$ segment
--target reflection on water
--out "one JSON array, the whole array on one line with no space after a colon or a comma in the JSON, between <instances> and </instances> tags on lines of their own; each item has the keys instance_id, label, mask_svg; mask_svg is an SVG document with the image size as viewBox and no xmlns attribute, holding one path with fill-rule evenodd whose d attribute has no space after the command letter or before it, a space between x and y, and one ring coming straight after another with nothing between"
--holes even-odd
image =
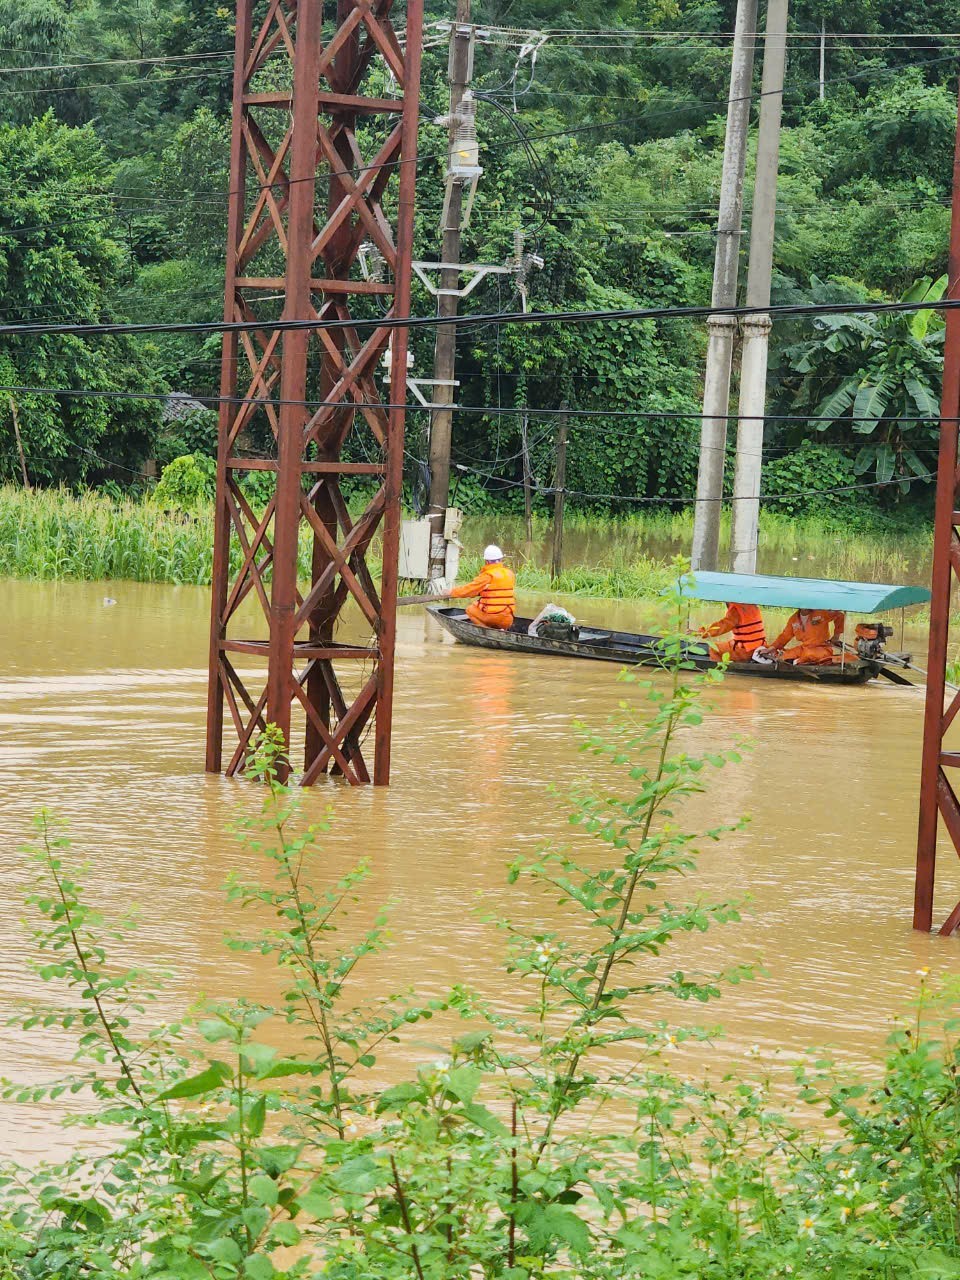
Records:
<instances>
[{"instance_id":1,"label":"reflection on water","mask_svg":"<svg viewBox=\"0 0 960 1280\"><path fill-rule=\"evenodd\" d=\"M163 1011L171 1014L202 993L274 996L274 980L261 957L224 952L219 939L229 923L220 888L229 870L254 871L250 859L223 831L233 814L258 802L253 787L202 773L207 597L204 590L123 584L7 584L0 628L0 763L5 801L0 818L0 926L9 942L2 955L0 1018L33 989L18 940L25 862L16 852L34 811L45 804L69 821L77 849L91 863L86 880L109 915L139 901L143 920L130 960L170 971ZM680 944L685 969L712 968L761 959L766 975L733 989L708 1015L729 1033L711 1053L726 1063L755 1043L788 1056L827 1042L848 1058L877 1056L892 1016L910 1001L923 963L937 971L958 964L960 943L916 936L910 928L922 693L883 684L845 689L729 678L715 695L716 712L697 732L700 746L746 738L753 744L744 764L725 769L689 807L689 822L712 826L751 814L748 827L703 850L700 872L689 884L690 896L750 898L747 921ZM370 858L369 908L392 898L395 946L366 969L368 990L381 995L413 982L427 996L467 981L498 1002L511 996L493 966L503 940L477 913L543 917L555 908L505 884L504 863L545 838L577 839L549 785L566 786L591 767L570 728L575 719L601 724L627 693L611 665L478 651L456 645L420 611L404 611L400 618L394 785L388 792L322 785L306 797L309 813L320 814L333 799L336 822L326 841L332 876L361 857ZM50 1075L63 1066L65 1043L39 1032L4 1039L0 1073L22 1081ZM0 1111L3 1148L13 1153L51 1149L48 1118L28 1108ZM582 608L586 620L641 630L650 608L592 602ZM945 857L939 890L941 912L960 898L960 871ZM422 1039L406 1048L412 1058L437 1055Z\"/></svg>"}]
</instances>

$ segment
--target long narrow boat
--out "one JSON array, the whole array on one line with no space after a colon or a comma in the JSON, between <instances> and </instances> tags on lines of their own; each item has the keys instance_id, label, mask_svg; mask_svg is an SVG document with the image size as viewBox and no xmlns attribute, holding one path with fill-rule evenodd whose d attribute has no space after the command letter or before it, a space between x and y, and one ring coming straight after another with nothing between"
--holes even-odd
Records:
<instances>
[{"instance_id":1,"label":"long narrow boat","mask_svg":"<svg viewBox=\"0 0 960 1280\"><path fill-rule=\"evenodd\" d=\"M931 597L925 588L715 573L687 574L679 583L680 595L691 599L749 603L779 608L816 608L868 615L925 602ZM428 612L460 643L489 649L612 662L621 665L664 665L664 637L655 634L631 633L581 625L575 638L563 639L548 638L528 634L532 619L517 617L509 630L503 631L475 626L462 608L431 606ZM877 639L861 642L843 663L796 666L789 662L729 663L730 673L764 679L783 679L838 684L862 684L880 675L897 684L911 684L901 672L910 662L910 654L885 652L882 631ZM707 644L692 640L684 649L684 658L699 670L715 667Z\"/></svg>"}]
</instances>

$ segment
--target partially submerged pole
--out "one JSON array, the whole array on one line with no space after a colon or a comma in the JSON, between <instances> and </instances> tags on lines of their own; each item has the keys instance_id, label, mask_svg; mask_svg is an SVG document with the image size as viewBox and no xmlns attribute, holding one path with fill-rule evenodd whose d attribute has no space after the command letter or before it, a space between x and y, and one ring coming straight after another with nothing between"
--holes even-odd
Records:
<instances>
[{"instance_id":1,"label":"partially submerged pole","mask_svg":"<svg viewBox=\"0 0 960 1280\"><path fill-rule=\"evenodd\" d=\"M529 448L528 416L525 410L521 415L520 421L524 502L525 528L525 540L527 544L527 555L531 551L533 539L532 494L533 479Z\"/></svg>"},{"instance_id":2,"label":"partially submerged pole","mask_svg":"<svg viewBox=\"0 0 960 1280\"><path fill-rule=\"evenodd\" d=\"M788 0L768 0L755 183L751 224L746 306L764 309L770 305L783 92L785 72ZM731 545L731 568L736 573L755 573L756 567L767 367L771 318L764 312L746 317L744 322L737 445L732 514Z\"/></svg>"},{"instance_id":3,"label":"partially submerged pole","mask_svg":"<svg viewBox=\"0 0 960 1280\"><path fill-rule=\"evenodd\" d=\"M736 303L742 221L743 188L750 110L758 0L738 0L735 26L717 232L712 298L713 307L730 308ZM716 570L718 562L720 522L730 384L737 321L732 316L710 316L709 320L699 464L691 561L693 569Z\"/></svg>"},{"instance_id":4,"label":"partially submerged pole","mask_svg":"<svg viewBox=\"0 0 960 1280\"><path fill-rule=\"evenodd\" d=\"M447 544L444 535L445 516L449 501L457 327L455 323L437 325L435 340L433 400L436 407L432 410L429 443L430 488L427 516L431 523L429 573L430 579L443 579L446 573ZM471 76L475 33L471 24L471 0L458 0L455 25L451 28L448 73L449 91L448 170L453 167L459 120L458 114ZM444 320L457 316L459 305L462 203L462 185L454 180L450 185L444 207L438 316Z\"/></svg>"},{"instance_id":5,"label":"partially submerged pole","mask_svg":"<svg viewBox=\"0 0 960 1280\"><path fill-rule=\"evenodd\" d=\"M558 421L558 429L555 480L553 542L551 568L551 581L556 582L562 571L563 543L563 530L565 499L566 455L568 431L568 405L563 403Z\"/></svg>"}]
</instances>

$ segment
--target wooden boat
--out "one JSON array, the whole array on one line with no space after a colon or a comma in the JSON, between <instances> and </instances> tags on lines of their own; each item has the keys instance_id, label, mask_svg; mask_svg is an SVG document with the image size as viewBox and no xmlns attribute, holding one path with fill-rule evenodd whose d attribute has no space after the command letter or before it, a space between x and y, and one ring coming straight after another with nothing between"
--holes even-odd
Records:
<instances>
[{"instance_id":1,"label":"wooden boat","mask_svg":"<svg viewBox=\"0 0 960 1280\"><path fill-rule=\"evenodd\" d=\"M679 595L693 599L755 603L773 607L835 609L845 613L870 614L927 601L931 594L923 588L714 573L687 574L678 584ZM517 617L508 631L479 627L470 620L462 608L435 605L427 611L460 643L482 648L552 656L606 661L624 665L663 666L665 654L663 637L654 634L632 633L580 625L576 638L558 639L529 635L530 618ZM728 663L730 673L764 679L783 679L858 686L880 675L896 684L912 684L901 672L910 662L910 654L888 653L882 648L883 633L878 644L874 642L852 653L844 663L796 666L786 662ZM684 659L698 670L716 667L706 642L692 641L684 646Z\"/></svg>"},{"instance_id":2,"label":"wooden boat","mask_svg":"<svg viewBox=\"0 0 960 1280\"><path fill-rule=\"evenodd\" d=\"M517 617L511 629L504 631L480 627L468 619L463 609L432 606L427 611L459 642L476 647L540 655L590 659L626 665L663 666L662 636L650 635L581 627L577 640L547 639L529 635L527 629L533 619ZM862 684L880 672L877 664L853 659L843 665L795 667L791 664L729 663L728 671L764 678L819 680L843 684ZM691 643L684 649L684 658L698 669L709 669L719 664L711 661L707 644Z\"/></svg>"}]
</instances>

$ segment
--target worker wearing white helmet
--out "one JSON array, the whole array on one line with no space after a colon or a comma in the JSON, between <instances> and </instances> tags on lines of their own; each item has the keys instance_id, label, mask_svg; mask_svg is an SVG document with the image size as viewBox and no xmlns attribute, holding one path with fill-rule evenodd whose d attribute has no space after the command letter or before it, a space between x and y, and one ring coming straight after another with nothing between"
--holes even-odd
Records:
<instances>
[{"instance_id":1,"label":"worker wearing white helmet","mask_svg":"<svg viewBox=\"0 0 960 1280\"><path fill-rule=\"evenodd\" d=\"M484 551L484 567L473 581L452 590L451 598L477 598L477 602L468 606L465 613L478 626L507 630L513 625L515 610L515 574L503 563L504 553L496 544L490 544Z\"/></svg>"}]
</instances>

